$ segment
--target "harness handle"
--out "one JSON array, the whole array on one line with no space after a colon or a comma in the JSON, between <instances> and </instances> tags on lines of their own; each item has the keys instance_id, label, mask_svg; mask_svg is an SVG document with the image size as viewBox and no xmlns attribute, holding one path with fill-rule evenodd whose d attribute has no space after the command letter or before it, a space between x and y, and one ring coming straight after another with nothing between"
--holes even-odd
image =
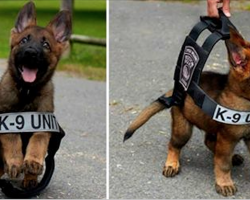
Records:
<instances>
[{"instance_id":1,"label":"harness handle","mask_svg":"<svg viewBox=\"0 0 250 200\"><path fill-rule=\"evenodd\" d=\"M230 37L230 32L229 25L236 29L236 27L235 27L224 13L221 8L218 9L219 14L219 18L215 18L206 16L202 16L201 15L200 20L204 22L208 25L208 29L212 32L219 32L217 33L221 34L223 40L229 39Z\"/></svg>"},{"instance_id":2,"label":"harness handle","mask_svg":"<svg viewBox=\"0 0 250 200\"><path fill-rule=\"evenodd\" d=\"M206 16L201 16L199 21L192 29L189 34L186 38L182 47L177 61L177 65L175 70L174 77L175 82L174 86L173 95L170 97L161 96L158 100L168 108L172 106L182 106L192 81L199 83L200 76L207 59L214 45L220 40L225 40L230 38L230 27L231 27L237 30L235 26L231 23L227 16L223 13L222 8L218 9L219 14L219 18L214 18ZM207 28L212 34L208 36L201 48L196 42L196 41L199 36Z\"/></svg>"}]
</instances>

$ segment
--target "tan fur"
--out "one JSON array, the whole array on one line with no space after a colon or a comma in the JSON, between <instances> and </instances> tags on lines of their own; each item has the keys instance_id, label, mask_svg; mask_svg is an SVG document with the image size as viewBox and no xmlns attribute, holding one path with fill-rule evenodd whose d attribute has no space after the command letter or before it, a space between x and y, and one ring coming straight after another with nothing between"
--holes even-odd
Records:
<instances>
[{"instance_id":1,"label":"tan fur","mask_svg":"<svg viewBox=\"0 0 250 200\"><path fill-rule=\"evenodd\" d=\"M127 131L129 132L135 130L139 128L144 124L154 115L160 111L166 108L165 107L165 106L158 102L153 102L153 103L142 111L139 115L132 123L129 127Z\"/></svg>"}]
</instances>

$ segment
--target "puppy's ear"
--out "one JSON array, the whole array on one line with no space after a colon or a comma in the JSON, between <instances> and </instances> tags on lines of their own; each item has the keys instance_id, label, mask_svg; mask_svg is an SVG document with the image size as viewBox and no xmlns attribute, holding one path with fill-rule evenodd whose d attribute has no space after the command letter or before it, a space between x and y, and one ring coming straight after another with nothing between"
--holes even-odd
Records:
<instances>
[{"instance_id":1,"label":"puppy's ear","mask_svg":"<svg viewBox=\"0 0 250 200\"><path fill-rule=\"evenodd\" d=\"M16 21L15 26L12 30L13 33L20 33L26 28L30 26L35 26L36 24L36 15L35 6L33 2L31 0L29 3L25 4L23 8L20 11L17 17Z\"/></svg>"},{"instance_id":2,"label":"puppy's ear","mask_svg":"<svg viewBox=\"0 0 250 200\"><path fill-rule=\"evenodd\" d=\"M244 67L247 63L245 49L248 45L247 41L245 41L241 35L237 30L230 28L230 39L226 40L226 48L227 46L229 60L232 66L235 67Z\"/></svg>"},{"instance_id":3,"label":"puppy's ear","mask_svg":"<svg viewBox=\"0 0 250 200\"><path fill-rule=\"evenodd\" d=\"M245 51L243 47L230 42L226 42L226 44L228 52L228 57L230 62L233 67L244 67L247 63Z\"/></svg>"},{"instance_id":4,"label":"puppy's ear","mask_svg":"<svg viewBox=\"0 0 250 200\"><path fill-rule=\"evenodd\" d=\"M69 11L63 10L59 12L51 22L47 25L47 28L51 30L56 40L56 41L61 43L66 41L70 39L71 31L72 33L72 28L71 15Z\"/></svg>"}]
</instances>

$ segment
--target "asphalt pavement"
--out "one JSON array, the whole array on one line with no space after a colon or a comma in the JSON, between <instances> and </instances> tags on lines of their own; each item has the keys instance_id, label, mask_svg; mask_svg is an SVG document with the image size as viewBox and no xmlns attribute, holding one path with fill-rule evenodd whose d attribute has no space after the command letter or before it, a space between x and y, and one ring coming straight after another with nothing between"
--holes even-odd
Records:
<instances>
[{"instance_id":1,"label":"asphalt pavement","mask_svg":"<svg viewBox=\"0 0 250 200\"><path fill-rule=\"evenodd\" d=\"M192 3L145 1L130 1L110 1L110 27L109 31L110 47L110 103L110 195L110 199L183 199L196 199L203 198L216 199L225 198L216 194L213 169L213 156L205 146L203 142L205 134L200 130L194 128L193 137L183 149L181 157L181 172L175 178L166 178L161 174L167 154L167 144L170 138L171 118L168 110L162 112L153 117L149 122L137 131L131 139L123 144L123 136L130 123L142 109L170 89L173 85L173 75L179 52L186 35L199 20L199 15L206 15L206 2ZM236 151L244 156L246 162L241 166L232 169L232 177L238 189L236 195L230 198L250 198L250 166L249 153L244 145L241 143L236 147ZM228 64L224 42L219 42L214 49L209 58L205 70L228 72ZM232 8L232 21L246 39L250 40L250 30L249 26L250 12L239 10ZM207 33L199 39L202 42Z\"/></svg>"},{"instance_id":2,"label":"asphalt pavement","mask_svg":"<svg viewBox=\"0 0 250 200\"><path fill-rule=\"evenodd\" d=\"M59 123L65 131L66 135L63 139L60 148L55 157L55 171L49 186L38 196L33 198L46 199L101 199L106 198L106 113L106 83L104 82L91 81L67 75L66 73L59 72L55 74L53 79L55 87L55 114ZM0 64L1 66L0 71L1 75L4 69L5 62L1 60ZM6 198L1 192L0 193L0 198Z\"/></svg>"}]
</instances>

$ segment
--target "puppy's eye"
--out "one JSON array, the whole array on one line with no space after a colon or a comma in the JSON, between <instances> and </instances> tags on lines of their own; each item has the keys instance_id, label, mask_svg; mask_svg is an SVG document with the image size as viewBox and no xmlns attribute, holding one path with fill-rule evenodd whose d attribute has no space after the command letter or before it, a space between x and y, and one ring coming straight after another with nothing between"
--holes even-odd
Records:
<instances>
[{"instance_id":1,"label":"puppy's eye","mask_svg":"<svg viewBox=\"0 0 250 200\"><path fill-rule=\"evenodd\" d=\"M48 42L43 42L42 46L45 48L50 50L50 46Z\"/></svg>"},{"instance_id":2,"label":"puppy's eye","mask_svg":"<svg viewBox=\"0 0 250 200\"><path fill-rule=\"evenodd\" d=\"M22 40L20 42L20 44L24 44L28 42L28 37L26 37L22 38Z\"/></svg>"}]
</instances>

